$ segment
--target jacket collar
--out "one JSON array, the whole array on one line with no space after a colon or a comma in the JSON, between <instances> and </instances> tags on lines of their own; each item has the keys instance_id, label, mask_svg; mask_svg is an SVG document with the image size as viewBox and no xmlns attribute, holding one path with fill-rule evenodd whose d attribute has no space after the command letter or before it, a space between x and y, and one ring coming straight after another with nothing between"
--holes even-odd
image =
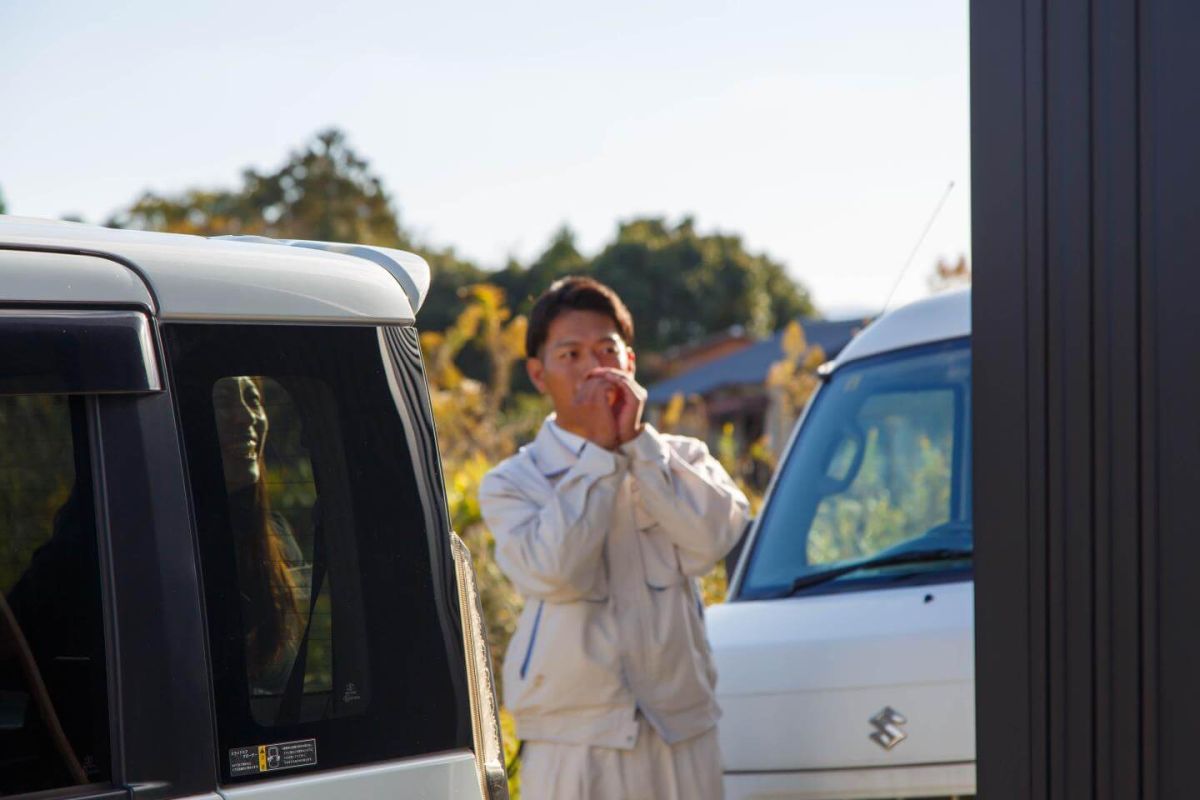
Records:
<instances>
[{"instance_id":1,"label":"jacket collar","mask_svg":"<svg viewBox=\"0 0 1200 800\"><path fill-rule=\"evenodd\" d=\"M553 477L566 471L578 461L581 451L586 444L585 440L560 428L554 421L555 417L552 413L543 423L536 437L528 446L528 452L535 465L544 476Z\"/></svg>"}]
</instances>

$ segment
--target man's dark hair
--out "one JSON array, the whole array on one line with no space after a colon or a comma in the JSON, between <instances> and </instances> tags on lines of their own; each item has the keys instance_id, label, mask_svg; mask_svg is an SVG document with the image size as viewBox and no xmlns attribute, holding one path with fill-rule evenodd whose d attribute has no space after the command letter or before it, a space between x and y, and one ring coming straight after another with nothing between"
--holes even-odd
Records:
<instances>
[{"instance_id":1,"label":"man's dark hair","mask_svg":"<svg viewBox=\"0 0 1200 800\"><path fill-rule=\"evenodd\" d=\"M628 344L633 343L634 327L630 312L615 291L600 282L585 276L567 276L556 281L538 297L530 313L525 342L526 356L530 358L538 358L545 343L552 321L564 311L579 310L598 312L612 318L623 340Z\"/></svg>"}]
</instances>

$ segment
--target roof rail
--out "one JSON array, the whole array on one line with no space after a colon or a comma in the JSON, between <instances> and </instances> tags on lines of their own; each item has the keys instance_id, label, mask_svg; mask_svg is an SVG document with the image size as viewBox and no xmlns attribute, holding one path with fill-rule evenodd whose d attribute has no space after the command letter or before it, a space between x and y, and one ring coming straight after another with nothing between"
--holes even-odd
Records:
<instances>
[{"instance_id":1,"label":"roof rail","mask_svg":"<svg viewBox=\"0 0 1200 800\"><path fill-rule=\"evenodd\" d=\"M427 262L421 257L413 253L397 249L349 243L280 239L255 235L223 235L209 238L224 240L299 247L358 257L372 262L384 268L398 282L410 301L414 315L418 312L428 293L432 274Z\"/></svg>"}]
</instances>

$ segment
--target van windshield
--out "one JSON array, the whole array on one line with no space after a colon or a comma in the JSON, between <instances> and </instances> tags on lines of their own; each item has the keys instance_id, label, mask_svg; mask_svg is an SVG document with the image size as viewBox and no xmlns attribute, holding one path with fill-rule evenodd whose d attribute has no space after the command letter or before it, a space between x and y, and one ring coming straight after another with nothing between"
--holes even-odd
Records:
<instances>
[{"instance_id":1,"label":"van windshield","mask_svg":"<svg viewBox=\"0 0 1200 800\"><path fill-rule=\"evenodd\" d=\"M771 492L738 595L742 599L869 588L931 580L959 580L970 574L971 522L970 433L970 344L966 338L855 361L837 370L815 398Z\"/></svg>"}]
</instances>

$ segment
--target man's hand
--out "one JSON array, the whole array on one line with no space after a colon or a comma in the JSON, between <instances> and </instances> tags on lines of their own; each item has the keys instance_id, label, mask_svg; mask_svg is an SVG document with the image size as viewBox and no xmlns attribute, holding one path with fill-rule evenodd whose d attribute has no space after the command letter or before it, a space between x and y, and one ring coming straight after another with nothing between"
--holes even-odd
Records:
<instances>
[{"instance_id":1,"label":"man's hand","mask_svg":"<svg viewBox=\"0 0 1200 800\"><path fill-rule=\"evenodd\" d=\"M638 436L644 427L642 419L648 394L645 388L638 384L631 374L622 370L607 368L598 368L589 375L588 382L600 377L609 386L615 388L619 393L612 407L612 413L615 417L618 445L625 444Z\"/></svg>"},{"instance_id":2,"label":"man's hand","mask_svg":"<svg viewBox=\"0 0 1200 800\"><path fill-rule=\"evenodd\" d=\"M614 401L619 398L620 392L610 382L599 375L591 374L581 383L574 398L575 414L581 434L587 439L606 449L613 450L622 443L619 437L618 420L614 410Z\"/></svg>"}]
</instances>

